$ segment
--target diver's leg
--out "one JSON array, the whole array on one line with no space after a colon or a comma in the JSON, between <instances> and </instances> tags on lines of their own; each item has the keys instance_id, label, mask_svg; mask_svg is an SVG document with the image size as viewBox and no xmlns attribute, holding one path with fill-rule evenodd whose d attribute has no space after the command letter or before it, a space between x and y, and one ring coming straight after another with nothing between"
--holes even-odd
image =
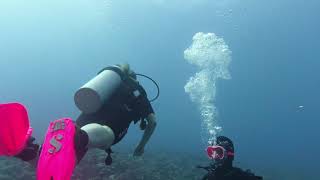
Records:
<instances>
[{"instance_id":1,"label":"diver's leg","mask_svg":"<svg viewBox=\"0 0 320 180\"><path fill-rule=\"evenodd\" d=\"M37 166L37 162L38 162L41 150L41 149L40 145L34 142L35 140L35 138L31 136L28 141L26 146L22 152L15 156L15 157L27 162L31 165L36 168ZM88 136L86 132L83 130L76 126L76 131L74 137L75 148L76 152L77 162L79 163L82 158L83 158L87 151L88 140Z\"/></svg>"},{"instance_id":2,"label":"diver's leg","mask_svg":"<svg viewBox=\"0 0 320 180\"><path fill-rule=\"evenodd\" d=\"M39 159L40 146L38 144L34 143L35 139L35 138L31 136L28 140L25 148L18 154L13 157L15 157L20 159L24 161L29 163L30 164L34 167L36 167L38 159Z\"/></svg>"},{"instance_id":3,"label":"diver's leg","mask_svg":"<svg viewBox=\"0 0 320 180\"><path fill-rule=\"evenodd\" d=\"M113 143L115 139L115 136L113 131L110 127L102 125L95 123L91 123L81 127L81 130L85 131L88 136L89 140L88 141L88 148L98 148L104 150L108 149Z\"/></svg>"},{"instance_id":4,"label":"diver's leg","mask_svg":"<svg viewBox=\"0 0 320 180\"><path fill-rule=\"evenodd\" d=\"M81 129L77 126L76 127L76 132L74 138L76 154L77 160L77 162L78 164L85 155L88 149L88 147L87 149L89 139L88 135L85 131Z\"/></svg>"}]
</instances>

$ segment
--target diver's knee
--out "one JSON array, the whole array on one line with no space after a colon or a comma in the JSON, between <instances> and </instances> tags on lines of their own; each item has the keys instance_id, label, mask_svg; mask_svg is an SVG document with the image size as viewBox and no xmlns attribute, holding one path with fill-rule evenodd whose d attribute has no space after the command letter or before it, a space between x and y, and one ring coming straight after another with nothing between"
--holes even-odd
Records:
<instances>
[{"instance_id":1,"label":"diver's knee","mask_svg":"<svg viewBox=\"0 0 320 180\"><path fill-rule=\"evenodd\" d=\"M112 144L115 138L114 131L113 133L112 129L107 126L105 126L95 123L90 123L80 128L86 132L89 138L88 147L91 148L96 148L105 149L109 148Z\"/></svg>"}]
</instances>

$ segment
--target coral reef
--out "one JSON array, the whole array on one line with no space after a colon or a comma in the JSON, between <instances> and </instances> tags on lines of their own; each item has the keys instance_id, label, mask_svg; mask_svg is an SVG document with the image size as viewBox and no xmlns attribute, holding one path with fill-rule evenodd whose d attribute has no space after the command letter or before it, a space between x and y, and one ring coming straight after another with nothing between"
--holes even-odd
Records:
<instances>
[{"instance_id":1,"label":"coral reef","mask_svg":"<svg viewBox=\"0 0 320 180\"><path fill-rule=\"evenodd\" d=\"M106 152L99 150L90 150L77 167L76 168L72 180L158 180L162 179L169 180L183 180L188 179L192 180L196 179L200 179L205 172L202 170L194 167L200 163L198 158L188 156L188 155L161 153L147 153L142 157L132 157L132 155L124 152L116 152L112 154L113 162L111 166L106 166L104 162L106 157ZM31 167L28 163L23 162L15 158L0 157L0 179L3 180L29 180L35 179L35 169ZM202 160L202 164L206 163Z\"/></svg>"}]
</instances>

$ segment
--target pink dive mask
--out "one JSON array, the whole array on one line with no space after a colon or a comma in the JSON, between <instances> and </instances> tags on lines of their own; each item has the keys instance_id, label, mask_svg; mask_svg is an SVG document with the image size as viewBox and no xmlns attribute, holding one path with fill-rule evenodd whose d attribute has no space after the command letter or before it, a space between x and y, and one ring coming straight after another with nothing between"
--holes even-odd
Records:
<instances>
[{"instance_id":1,"label":"pink dive mask","mask_svg":"<svg viewBox=\"0 0 320 180\"><path fill-rule=\"evenodd\" d=\"M207 152L207 156L208 154L209 159L217 160L221 160L228 157L229 156L234 156L234 153L226 150L224 147L215 145L213 146L208 146L206 150Z\"/></svg>"}]
</instances>

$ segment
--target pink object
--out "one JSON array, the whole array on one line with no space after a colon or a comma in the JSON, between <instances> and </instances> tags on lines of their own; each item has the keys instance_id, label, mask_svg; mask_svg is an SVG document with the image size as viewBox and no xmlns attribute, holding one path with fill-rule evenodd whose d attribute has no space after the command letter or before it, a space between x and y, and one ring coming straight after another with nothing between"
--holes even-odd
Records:
<instances>
[{"instance_id":1,"label":"pink object","mask_svg":"<svg viewBox=\"0 0 320 180\"><path fill-rule=\"evenodd\" d=\"M72 119L68 118L63 118L50 123L41 152L37 168L37 180L70 180L74 169L76 164L76 153L74 147L75 124L73 123Z\"/></svg>"},{"instance_id":2,"label":"pink object","mask_svg":"<svg viewBox=\"0 0 320 180\"><path fill-rule=\"evenodd\" d=\"M226 149L221 146L213 145L215 146L208 146L206 150L207 152L208 157L211 159L222 159L226 157L227 156L234 156L234 153L226 151Z\"/></svg>"},{"instance_id":3,"label":"pink object","mask_svg":"<svg viewBox=\"0 0 320 180\"><path fill-rule=\"evenodd\" d=\"M29 124L29 120L26 108L22 104L16 103L10 103L6 104L0 104L0 155L9 156L13 156L18 154L25 148L27 140L29 139L32 134L32 129Z\"/></svg>"}]
</instances>

